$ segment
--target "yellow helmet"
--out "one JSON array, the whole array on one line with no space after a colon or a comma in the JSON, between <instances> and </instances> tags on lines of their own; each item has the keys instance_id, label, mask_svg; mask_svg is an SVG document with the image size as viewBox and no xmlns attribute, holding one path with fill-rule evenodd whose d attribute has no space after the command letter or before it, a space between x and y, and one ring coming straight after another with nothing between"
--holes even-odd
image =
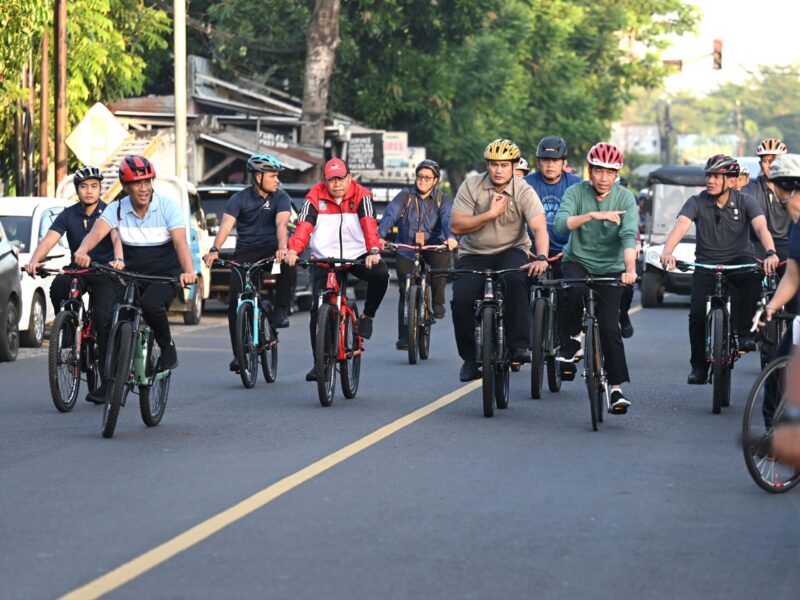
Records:
<instances>
[{"instance_id":1,"label":"yellow helmet","mask_svg":"<svg viewBox=\"0 0 800 600\"><path fill-rule=\"evenodd\" d=\"M514 162L519 160L521 156L520 148L512 141L507 139L498 139L491 142L485 149L484 156L485 160L510 161Z\"/></svg>"}]
</instances>

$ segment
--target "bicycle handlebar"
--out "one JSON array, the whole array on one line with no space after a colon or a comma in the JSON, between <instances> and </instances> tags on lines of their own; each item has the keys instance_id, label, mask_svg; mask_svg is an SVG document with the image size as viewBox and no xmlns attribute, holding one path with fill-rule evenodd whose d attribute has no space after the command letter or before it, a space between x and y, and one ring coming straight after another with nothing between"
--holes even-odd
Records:
<instances>
[{"instance_id":1,"label":"bicycle handlebar","mask_svg":"<svg viewBox=\"0 0 800 600\"><path fill-rule=\"evenodd\" d=\"M223 267L249 269L256 267L260 267L275 262L275 257L266 257L257 261L253 262L240 263L232 260L228 260L220 258L214 260L212 264L218 264Z\"/></svg>"},{"instance_id":2,"label":"bicycle handlebar","mask_svg":"<svg viewBox=\"0 0 800 600\"><path fill-rule=\"evenodd\" d=\"M313 265L325 265L329 267L343 266L360 265L366 264L364 259L344 259L329 257L324 258L312 258L308 260L298 260L295 265L307 268Z\"/></svg>"},{"instance_id":3,"label":"bicycle handlebar","mask_svg":"<svg viewBox=\"0 0 800 600\"><path fill-rule=\"evenodd\" d=\"M622 284L620 277L596 277L591 275L583 278L567 278L547 280L541 280L538 285L545 287L568 287L574 284L585 284L590 285L594 284L611 285L634 285L632 284ZM641 280L638 276L635 283Z\"/></svg>"},{"instance_id":4,"label":"bicycle handlebar","mask_svg":"<svg viewBox=\"0 0 800 600\"><path fill-rule=\"evenodd\" d=\"M708 270L721 272L726 271L731 271L739 269L743 270L747 269L752 270L759 270L763 269L762 265L755 263L750 263L735 265L710 264L698 263L691 261L684 261L676 260L676 268L684 272L691 268L698 268Z\"/></svg>"},{"instance_id":5,"label":"bicycle handlebar","mask_svg":"<svg viewBox=\"0 0 800 600\"><path fill-rule=\"evenodd\" d=\"M496 277L506 273L517 272L524 272L525 270L520 267L501 269L497 270L491 269L484 270L462 269L457 268L451 269L432 269L428 272L433 275L452 274L456 275L459 274L469 274L480 275L486 277Z\"/></svg>"},{"instance_id":6,"label":"bicycle handlebar","mask_svg":"<svg viewBox=\"0 0 800 600\"><path fill-rule=\"evenodd\" d=\"M179 283L179 278L172 276L165 276L151 275L122 270L117 269L97 263L92 263L92 267L106 274L118 276L123 279L138 280L158 282L162 282Z\"/></svg>"},{"instance_id":7,"label":"bicycle handlebar","mask_svg":"<svg viewBox=\"0 0 800 600\"><path fill-rule=\"evenodd\" d=\"M416 245L396 243L387 243L384 249L395 251L399 249L406 249L414 251L432 250L433 251L444 251L448 249L447 245L443 244L431 245Z\"/></svg>"}]
</instances>

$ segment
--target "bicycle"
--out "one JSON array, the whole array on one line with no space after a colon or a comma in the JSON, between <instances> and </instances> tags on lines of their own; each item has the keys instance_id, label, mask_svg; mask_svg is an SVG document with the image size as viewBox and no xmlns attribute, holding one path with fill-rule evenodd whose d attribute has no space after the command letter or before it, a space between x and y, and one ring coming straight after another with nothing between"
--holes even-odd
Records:
<instances>
[{"instance_id":1,"label":"bicycle","mask_svg":"<svg viewBox=\"0 0 800 600\"><path fill-rule=\"evenodd\" d=\"M318 317L315 344L315 364L317 375L317 386L319 401L323 407L331 406L334 397L337 365L339 370L343 394L348 399L354 398L358 390L360 374L360 364L363 351L363 340L357 333L358 310L356 304L348 299L345 293L346 285L346 270L349 265L364 264L364 260L353 260L333 258L316 258L309 261L298 261L298 265L306 267L314 264L327 270L325 287L320 292L316 300L318 304Z\"/></svg>"},{"instance_id":2,"label":"bicycle","mask_svg":"<svg viewBox=\"0 0 800 600\"><path fill-rule=\"evenodd\" d=\"M424 360L429 357L431 327L435 322L432 306L432 293L430 277L430 268L425 261L421 259L421 252L427 250L441 252L448 249L446 245L416 245L390 243L385 246L388 250L406 249L414 251L415 255L412 270L406 277L404 322L407 328L408 350L408 362L413 365L417 363L417 357Z\"/></svg>"},{"instance_id":3,"label":"bicycle","mask_svg":"<svg viewBox=\"0 0 800 600\"><path fill-rule=\"evenodd\" d=\"M558 328L558 306L557 289L552 286L539 285L539 281L551 281L553 272L551 264L563 258L561 253L548 259L548 267L544 276L538 278L531 288L530 301L531 323L531 381L530 394L532 399L540 399L544 376L545 364L547 368L547 378L549 391L554 393L560 391L562 381L561 370L557 357L560 347Z\"/></svg>"},{"instance_id":4,"label":"bicycle","mask_svg":"<svg viewBox=\"0 0 800 600\"><path fill-rule=\"evenodd\" d=\"M758 337L758 344L760 357L762 371L772 359L774 353L780 340L786 331L787 325L785 319L772 319L765 324ZM769 275L765 273L761 286L762 293L759 305L764 307L771 301L777 289L779 279L777 271ZM786 264L785 260L779 263L778 268L782 267Z\"/></svg>"},{"instance_id":5,"label":"bicycle","mask_svg":"<svg viewBox=\"0 0 800 600\"><path fill-rule=\"evenodd\" d=\"M260 359L264 379L268 383L273 383L277 378L278 355L278 336L270 318L273 306L266 300L261 298L260 277L255 285L252 278L265 267L273 263L275 258L269 257L253 263L242 263L218 258L214 263L229 268L238 275L241 284L237 307L234 345L236 349L236 359L239 365L239 372L243 385L249 389L255 386L258 373L258 364Z\"/></svg>"},{"instance_id":6,"label":"bicycle","mask_svg":"<svg viewBox=\"0 0 800 600\"><path fill-rule=\"evenodd\" d=\"M37 276L44 277L57 274L66 274L72 277L67 299L61 302L60 309L53 322L49 338L48 359L48 378L52 400L58 412L70 412L74 407L79 393L81 374L83 373L90 393L100 386L100 360L96 333L92 315L91 297L88 308L84 306L78 277L93 272L94 268L52 269L40 267L36 269Z\"/></svg>"},{"instance_id":7,"label":"bicycle","mask_svg":"<svg viewBox=\"0 0 800 600\"><path fill-rule=\"evenodd\" d=\"M94 265L100 272L119 279L125 286L123 300L115 306L109 338L109 352L106 358L105 378L109 385L109 391L106 397L101 431L104 438L111 438L114 433L120 409L126 402L128 393L138 387L140 413L145 426L152 427L158 425L162 419L167 403L171 374L170 370L158 370L160 348L155 342L151 329L144 320L141 307L137 303L136 297L142 282L160 282L177 283L177 278L173 277L148 275L119 270L99 265Z\"/></svg>"},{"instance_id":8,"label":"bicycle","mask_svg":"<svg viewBox=\"0 0 800 600\"><path fill-rule=\"evenodd\" d=\"M713 272L715 279L715 288L713 293L706 298L705 349L706 362L711 365L711 382L713 386L712 401L712 414L721 414L721 408L730 406L731 372L734 364L740 356L737 339L731 330L730 296L727 290L726 274L735 271L742 273L761 269L760 264L752 263L736 265L714 265L685 261L676 261L676 267L684 271L693 268Z\"/></svg>"}]
</instances>

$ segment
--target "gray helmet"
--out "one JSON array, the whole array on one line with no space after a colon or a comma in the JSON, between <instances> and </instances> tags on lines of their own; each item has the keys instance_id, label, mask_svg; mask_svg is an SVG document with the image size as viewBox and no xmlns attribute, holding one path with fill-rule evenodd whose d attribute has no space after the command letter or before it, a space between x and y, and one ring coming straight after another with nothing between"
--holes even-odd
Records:
<instances>
[{"instance_id":1,"label":"gray helmet","mask_svg":"<svg viewBox=\"0 0 800 600\"><path fill-rule=\"evenodd\" d=\"M440 168L437 162L430 159L425 159L420 162L416 167L415 174L418 174L420 170L425 168L430 169L434 173L436 178L439 179L440 177Z\"/></svg>"},{"instance_id":2,"label":"gray helmet","mask_svg":"<svg viewBox=\"0 0 800 600\"><path fill-rule=\"evenodd\" d=\"M537 147L536 154L537 159L545 158L554 159L567 159L567 146L565 141L560 136L548 136L541 139Z\"/></svg>"},{"instance_id":3,"label":"gray helmet","mask_svg":"<svg viewBox=\"0 0 800 600\"><path fill-rule=\"evenodd\" d=\"M772 164L770 168L768 178L770 182L773 182L785 189L792 190L796 190L800 189L800 155L796 154L786 154L777 158Z\"/></svg>"},{"instance_id":4,"label":"gray helmet","mask_svg":"<svg viewBox=\"0 0 800 600\"><path fill-rule=\"evenodd\" d=\"M524 170L527 174L530 170L530 167L527 161L524 157L521 157L516 167L517 170Z\"/></svg>"}]
</instances>

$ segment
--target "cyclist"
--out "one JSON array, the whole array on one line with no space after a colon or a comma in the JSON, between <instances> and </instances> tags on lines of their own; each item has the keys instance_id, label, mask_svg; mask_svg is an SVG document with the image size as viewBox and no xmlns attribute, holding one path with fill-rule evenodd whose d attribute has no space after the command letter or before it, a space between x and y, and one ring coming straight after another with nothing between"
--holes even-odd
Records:
<instances>
[{"instance_id":1,"label":"cyclist","mask_svg":"<svg viewBox=\"0 0 800 600\"><path fill-rule=\"evenodd\" d=\"M397 243L412 245L416 243L416 233L424 233L425 245L446 244L451 251L459 244L450 231L450 216L452 208L452 199L437 186L440 178L440 167L434 160L423 160L416 166L416 183L398 193L384 211L378 230L382 245L392 228L397 227ZM398 306L398 339L396 346L398 350L408 350L407 329L404 324L406 276L413 270L414 252L401 248L398 252L396 266L400 298ZM446 313L444 304L446 276L433 276L432 281L433 310L435 319L443 319ZM423 251L421 255L423 260L434 269L446 269L450 261L450 252Z\"/></svg>"},{"instance_id":2,"label":"cyclist","mask_svg":"<svg viewBox=\"0 0 800 600\"><path fill-rule=\"evenodd\" d=\"M156 176L155 168L146 157L138 155L127 155L120 162L119 177L126 195L117 202L115 207L105 211L81 244L75 255L75 261L81 266L89 266L91 259L89 253L115 228L121 240L127 268L136 273L178 277L181 287L197 283L187 239L185 220L178 203L154 192L153 181ZM175 284L164 282L143 282L140 304L145 320L152 329L154 337L160 348L159 369L175 369L178 365L177 354L170 330L167 311L178 290Z\"/></svg>"},{"instance_id":3,"label":"cyclist","mask_svg":"<svg viewBox=\"0 0 800 600\"><path fill-rule=\"evenodd\" d=\"M484 152L487 168L485 172L468 176L460 186L454 202L451 218L451 232L461 236L456 268L481 270L521 267L528 262L527 256L531 245L528 228L534 232L536 245L536 258L528 267L528 274L540 275L546 270L549 241L544 210L535 191L520 178L514 175L514 169L520 158L520 149L509 139L498 139L488 144ZM474 302L483 295L484 278L476 275L462 275L453 282L452 315L458 352L463 361L459 376L462 382L480 378L482 374L476 361L474 323ZM518 274L506 274L502 278L505 289L504 318L508 334L509 358L514 362L529 361L529 314L526 272L522 268Z\"/></svg>"},{"instance_id":4,"label":"cyclist","mask_svg":"<svg viewBox=\"0 0 800 600\"><path fill-rule=\"evenodd\" d=\"M758 146L756 151L762 171L760 175L740 191L744 193L753 195L757 201L767 221L767 226L772 236L775 249L780 259L785 259L788 251L789 230L791 226L791 219L784 205L776 196L768 181L771 164L779 157L787 153L787 147L780 139L769 138L763 140ZM757 238L751 234L751 239L755 245L756 256L762 259L765 255L764 249Z\"/></svg>"},{"instance_id":5,"label":"cyclist","mask_svg":"<svg viewBox=\"0 0 800 600\"><path fill-rule=\"evenodd\" d=\"M590 275L600 277L620 277L621 283L632 286L636 280L636 244L638 217L635 200L631 192L614 183L623 164L623 155L617 147L609 143L601 142L592 147L587 154L589 180L569 188L565 193L554 221L555 230L562 235L571 234L563 252L562 270L565 278L582 278ZM596 307L600 338L610 388L610 408L613 414L624 414L631 405L630 400L623 394L621 386L629 377L619 321L622 288L615 286L598 286ZM563 362L574 362L580 349L579 338L581 323L581 302L585 291L583 285L565 288L562 303L564 318L560 320L561 349L558 359Z\"/></svg>"},{"instance_id":6,"label":"cyclist","mask_svg":"<svg viewBox=\"0 0 800 600\"><path fill-rule=\"evenodd\" d=\"M351 265L349 272L367 282L367 295L362 313L357 324L358 334L365 339L371 338L374 317L387 290L389 281L389 271L380 256L381 246L372 203L372 193L365 187L354 181L346 163L341 158L333 158L327 162L324 168L325 181L316 184L308 193L298 219L297 227L289 242L285 260L291 266L295 265L299 254L310 244L312 257L321 258L332 257L351 260L364 258L365 265ZM326 270L312 265L310 271L314 299L324 287L326 282ZM316 300L311 306L310 317L310 330L312 357L314 353L318 307ZM316 366L306 374L306 381L316 381Z\"/></svg>"},{"instance_id":7,"label":"cyclist","mask_svg":"<svg viewBox=\"0 0 800 600\"><path fill-rule=\"evenodd\" d=\"M38 267L42 266L42 261L65 233L71 253L75 254L84 238L107 207L100 199L103 175L96 166L82 166L76 170L73 176L73 183L80 202L65 209L58 215L33 253L30 262L24 268L29 275L34 276ZM119 286L106 277L94 272L77 277L81 291L90 293L99 354L105 358L113 308L119 293ZM113 268L123 269L122 245L115 231L105 239L89 254L92 260L99 263L110 264ZM53 279L50 289L50 295L55 312L59 312L62 302L67 299L73 276L61 273ZM106 386L102 385L88 394L86 400L97 404L105 402ZM106 361L100 360L101 375ZM74 259L71 267L75 266Z\"/></svg>"},{"instance_id":8,"label":"cyclist","mask_svg":"<svg viewBox=\"0 0 800 600\"><path fill-rule=\"evenodd\" d=\"M235 226L237 232L234 260L238 262L254 262L271 255L280 263L286 254L288 241L288 227L291 211L291 199L285 191L280 189L279 173L284 168L277 159L269 155L256 153L247 160L247 170L251 175L254 184L232 195L226 204L222 221L212 247L203 260L210 267L219 256L219 250ZM271 322L275 328L289 327L288 308L291 301L292 274L294 270L284 263L276 282L275 309ZM235 356L236 316L239 294L242 290L240 278L233 274L230 279L228 303L228 319L230 339L234 357L229 365L230 371L239 372L239 365Z\"/></svg>"},{"instance_id":9,"label":"cyclist","mask_svg":"<svg viewBox=\"0 0 800 600\"><path fill-rule=\"evenodd\" d=\"M740 172L736 186L736 189L743 190L750 182L750 175L748 167L744 165L740 165Z\"/></svg>"},{"instance_id":10,"label":"cyclist","mask_svg":"<svg viewBox=\"0 0 800 600\"><path fill-rule=\"evenodd\" d=\"M529 174L530 170L529 165L527 161L524 157L521 157L515 169L515 175L523 178Z\"/></svg>"},{"instance_id":11,"label":"cyclist","mask_svg":"<svg viewBox=\"0 0 800 600\"><path fill-rule=\"evenodd\" d=\"M680 211L675 225L667 238L661 257L662 265L668 270L673 270L677 261L671 253L695 222L696 228L696 243L695 254L697 262L710 264L729 265L752 263L754 250L749 234L751 228L767 249L764 270L772 273L779 262L763 211L753 196L733 189L739 174L739 166L735 159L719 153L709 158L705 166L706 190L688 199ZM714 292L715 283L714 274L697 270L693 273L689 322L689 331L691 350L691 371L687 380L689 384L705 384L707 380L707 364L705 358L705 329L706 297ZM732 274L727 278L731 295L731 316L733 331L739 333L739 348L748 351L756 350L756 341L749 332L749 318L753 313L760 294L760 277L756 272Z\"/></svg>"}]
</instances>

